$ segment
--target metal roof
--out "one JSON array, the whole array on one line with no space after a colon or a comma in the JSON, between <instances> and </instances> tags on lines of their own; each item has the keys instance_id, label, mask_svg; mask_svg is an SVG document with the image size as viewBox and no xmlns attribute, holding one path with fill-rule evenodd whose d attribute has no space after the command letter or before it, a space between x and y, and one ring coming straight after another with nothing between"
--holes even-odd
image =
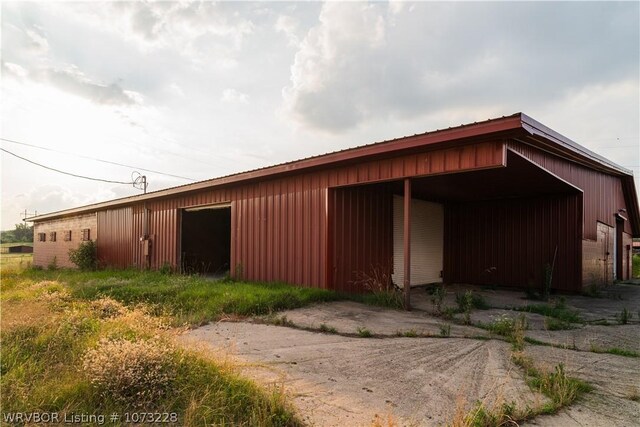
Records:
<instances>
[{"instance_id":1,"label":"metal roof","mask_svg":"<svg viewBox=\"0 0 640 427\"><path fill-rule=\"evenodd\" d=\"M508 134L537 137L547 143L551 149L584 164L613 174L630 176L633 185L632 172L583 147L522 113L516 113L511 115L427 132L368 144L247 171L155 191L140 195L130 196L26 218L25 221L40 221L110 208L183 193L259 179L270 178L278 175L295 173L334 165L363 158L415 150L426 146L481 136Z\"/></svg>"}]
</instances>

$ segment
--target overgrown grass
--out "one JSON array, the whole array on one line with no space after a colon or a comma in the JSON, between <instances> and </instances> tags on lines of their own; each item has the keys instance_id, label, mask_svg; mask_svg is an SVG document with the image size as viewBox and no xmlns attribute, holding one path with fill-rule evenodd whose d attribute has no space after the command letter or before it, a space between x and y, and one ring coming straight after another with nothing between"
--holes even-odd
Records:
<instances>
[{"instance_id":1,"label":"overgrown grass","mask_svg":"<svg viewBox=\"0 0 640 427\"><path fill-rule=\"evenodd\" d=\"M4 271L10 271L23 270L31 267L33 260L33 254L28 254L14 253L12 254L0 254L0 267L4 273Z\"/></svg>"},{"instance_id":2,"label":"overgrown grass","mask_svg":"<svg viewBox=\"0 0 640 427\"><path fill-rule=\"evenodd\" d=\"M464 293L455 293L455 300L458 307L459 312L463 313L471 310L472 309L487 310L491 308L484 297L480 294L475 293L472 290L468 290Z\"/></svg>"},{"instance_id":3,"label":"overgrown grass","mask_svg":"<svg viewBox=\"0 0 640 427\"><path fill-rule=\"evenodd\" d=\"M525 315L521 314L517 317L512 317L507 314L502 314L500 317L496 318L490 323L477 323L476 326L487 330L493 334L505 337L512 345L513 350L522 350L525 342L525 331L529 328L528 321Z\"/></svg>"},{"instance_id":4,"label":"overgrown grass","mask_svg":"<svg viewBox=\"0 0 640 427\"><path fill-rule=\"evenodd\" d=\"M578 311L567 308L563 306L553 306L545 304L529 304L529 305L514 308L515 310L520 311L540 314L549 317L555 318L562 321L572 323L584 323Z\"/></svg>"},{"instance_id":5,"label":"overgrown grass","mask_svg":"<svg viewBox=\"0 0 640 427\"><path fill-rule=\"evenodd\" d=\"M512 361L524 371L526 381L530 388L545 395L550 401L536 407L519 408L513 401L509 402L499 396L494 403L489 405L485 402L477 401L471 410L465 411L466 401L457 401L456 410L452 421L446 425L453 427L489 427L518 426L521 422L529 420L537 416L555 414L562 408L572 404L584 394L592 391L592 386L581 380L568 376L562 363L556 366L553 371L542 370L535 366L533 360L525 355L522 350L513 350L512 355Z\"/></svg>"},{"instance_id":6,"label":"overgrown grass","mask_svg":"<svg viewBox=\"0 0 640 427\"><path fill-rule=\"evenodd\" d=\"M335 327L322 323L319 328L319 331L324 333L333 334L337 334L337 330Z\"/></svg>"},{"instance_id":7,"label":"overgrown grass","mask_svg":"<svg viewBox=\"0 0 640 427\"><path fill-rule=\"evenodd\" d=\"M637 358L640 357L640 353L633 350L624 349L619 347L603 348L591 342L590 351L596 353L604 353L627 357Z\"/></svg>"},{"instance_id":8,"label":"overgrown grass","mask_svg":"<svg viewBox=\"0 0 640 427\"><path fill-rule=\"evenodd\" d=\"M102 414L132 411L177 413L177 420L174 424L191 426L210 425L245 425L294 426L302 425L285 401L283 389L266 390L241 377L230 363L212 359L207 355L175 346L172 338L173 330L167 326L173 319L158 316L137 298L127 299L131 294L113 292L129 303L128 308L113 299L103 297L88 301L79 297L98 296L101 291L117 289L122 291L124 284L104 288L100 274L61 273L57 280L43 280L51 277L36 273L20 274L3 271L2 284L2 330L0 336L0 385L2 389L0 404L4 412L52 412ZM113 364L114 353L102 350L106 341L116 347L122 343L132 348L157 349L155 359L148 359L148 351L142 351L134 358L122 352L122 372L135 372L138 367L153 366L154 376L134 375L119 378L131 382L133 388L144 385L146 394L154 399L142 399L139 394L114 393L119 389L110 376L99 374L115 367L120 373L120 366ZM86 293L78 292L83 283L81 277L96 282L87 285ZM139 275L124 273L133 281L141 279ZM90 365L82 364L86 360L92 361ZM64 278L74 283L68 286ZM36 309L43 312L34 316Z\"/></svg>"},{"instance_id":9,"label":"overgrown grass","mask_svg":"<svg viewBox=\"0 0 640 427\"><path fill-rule=\"evenodd\" d=\"M82 272L70 270L59 270L54 272L29 270L21 274L21 280L37 281L54 279L68 286L74 298L89 300L104 296L108 296L128 305L142 303L152 306L157 313L169 314L174 324L198 325L230 315L250 316L267 314L283 310L301 307L312 303L336 300L344 298L333 292L315 288L302 288L280 283L258 283L213 281L197 276L168 275L157 272L143 272L136 270L107 270L91 272Z\"/></svg>"},{"instance_id":10,"label":"overgrown grass","mask_svg":"<svg viewBox=\"0 0 640 427\"><path fill-rule=\"evenodd\" d=\"M553 371L547 371L541 370L534 365L533 361L522 352L514 352L512 356L513 362L524 370L527 383L531 388L540 392L550 399L550 401L535 411L536 415L545 414L553 414L563 407L570 405L584 394L589 392L593 389L591 385L581 380L568 376L562 363L556 366Z\"/></svg>"}]
</instances>

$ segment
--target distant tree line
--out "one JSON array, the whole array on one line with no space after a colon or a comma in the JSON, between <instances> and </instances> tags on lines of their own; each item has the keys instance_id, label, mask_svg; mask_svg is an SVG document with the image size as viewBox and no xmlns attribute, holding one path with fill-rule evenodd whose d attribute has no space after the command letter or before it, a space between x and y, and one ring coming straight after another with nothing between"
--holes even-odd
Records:
<instances>
[{"instance_id":1,"label":"distant tree line","mask_svg":"<svg viewBox=\"0 0 640 427\"><path fill-rule=\"evenodd\" d=\"M29 242L33 242L33 225L30 226L25 223L21 224L16 224L14 230L10 230L2 231L0 235L0 241L3 243L12 243Z\"/></svg>"}]
</instances>

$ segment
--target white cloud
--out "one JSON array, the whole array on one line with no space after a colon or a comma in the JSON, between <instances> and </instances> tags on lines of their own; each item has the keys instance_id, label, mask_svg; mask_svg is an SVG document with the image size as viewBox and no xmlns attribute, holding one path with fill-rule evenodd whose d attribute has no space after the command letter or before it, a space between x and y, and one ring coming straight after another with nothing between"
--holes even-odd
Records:
<instances>
[{"instance_id":1,"label":"white cloud","mask_svg":"<svg viewBox=\"0 0 640 427\"><path fill-rule=\"evenodd\" d=\"M37 51L46 51L50 48L47 40L43 35L39 33L34 29L27 29L25 32L30 42L30 47Z\"/></svg>"},{"instance_id":2,"label":"white cloud","mask_svg":"<svg viewBox=\"0 0 640 427\"><path fill-rule=\"evenodd\" d=\"M285 34L289 42L289 46L297 46L300 42L297 32L298 32L299 23L296 19L290 16L286 15L280 15L277 19L274 27L277 32Z\"/></svg>"},{"instance_id":3,"label":"white cloud","mask_svg":"<svg viewBox=\"0 0 640 427\"><path fill-rule=\"evenodd\" d=\"M530 110L560 98L568 91L614 79L638 78L639 35L637 16L638 6L629 4L606 5L599 3L528 4L508 3L415 3L411 13L398 13L402 10L394 5L330 2L323 5L318 24L309 30L300 44L290 75L290 84L283 90L284 108L295 121L304 127L336 133L359 128L380 121L409 120L415 117L425 117L444 110L499 110L502 106L519 105L515 110ZM520 25L521 22L543 22L545 25Z\"/></svg>"},{"instance_id":4,"label":"white cloud","mask_svg":"<svg viewBox=\"0 0 640 427\"><path fill-rule=\"evenodd\" d=\"M291 85L283 91L286 107L298 121L310 126L330 130L339 130L350 127L368 115L368 108L365 101L376 88L367 86L367 68L375 65L366 60L385 45L385 27L384 18L378 6L359 3L347 3L329 2L324 5L319 18L320 24L310 30L300 45L291 70Z\"/></svg>"},{"instance_id":5,"label":"white cloud","mask_svg":"<svg viewBox=\"0 0 640 427\"><path fill-rule=\"evenodd\" d=\"M21 79L27 77L28 75L28 71L23 67L17 64L9 62L2 61L2 69L12 75Z\"/></svg>"},{"instance_id":6,"label":"white cloud","mask_svg":"<svg viewBox=\"0 0 640 427\"><path fill-rule=\"evenodd\" d=\"M249 95L236 90L232 88L228 88L223 91L221 99L222 102L233 104L247 104L249 101Z\"/></svg>"},{"instance_id":7,"label":"white cloud","mask_svg":"<svg viewBox=\"0 0 640 427\"><path fill-rule=\"evenodd\" d=\"M117 83L109 83L109 84L93 81L82 72L76 66L68 66L63 69L43 69L36 73L36 80L41 81L45 81L62 90L87 99L97 104L108 105L131 105L143 103L142 95L134 91L129 90L125 90Z\"/></svg>"}]
</instances>

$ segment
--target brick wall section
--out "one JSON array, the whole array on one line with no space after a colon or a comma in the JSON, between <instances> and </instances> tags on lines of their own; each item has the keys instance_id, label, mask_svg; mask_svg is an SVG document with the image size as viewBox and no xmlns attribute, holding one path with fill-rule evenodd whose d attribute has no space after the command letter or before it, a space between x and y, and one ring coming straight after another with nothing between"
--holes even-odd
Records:
<instances>
[{"instance_id":1,"label":"brick wall section","mask_svg":"<svg viewBox=\"0 0 640 427\"><path fill-rule=\"evenodd\" d=\"M70 248L77 248L82 241L82 229L90 228L90 240L97 240L97 222L96 213L90 214L55 220L35 223L34 228L34 255L33 264L36 266L47 267L56 257L56 262L59 267L66 267L75 268L76 266L69 261L68 252ZM42 242L38 240L39 233L46 233L46 241ZM71 241L65 241L65 232L71 230ZM56 242L50 241L50 233L56 231Z\"/></svg>"}]
</instances>

